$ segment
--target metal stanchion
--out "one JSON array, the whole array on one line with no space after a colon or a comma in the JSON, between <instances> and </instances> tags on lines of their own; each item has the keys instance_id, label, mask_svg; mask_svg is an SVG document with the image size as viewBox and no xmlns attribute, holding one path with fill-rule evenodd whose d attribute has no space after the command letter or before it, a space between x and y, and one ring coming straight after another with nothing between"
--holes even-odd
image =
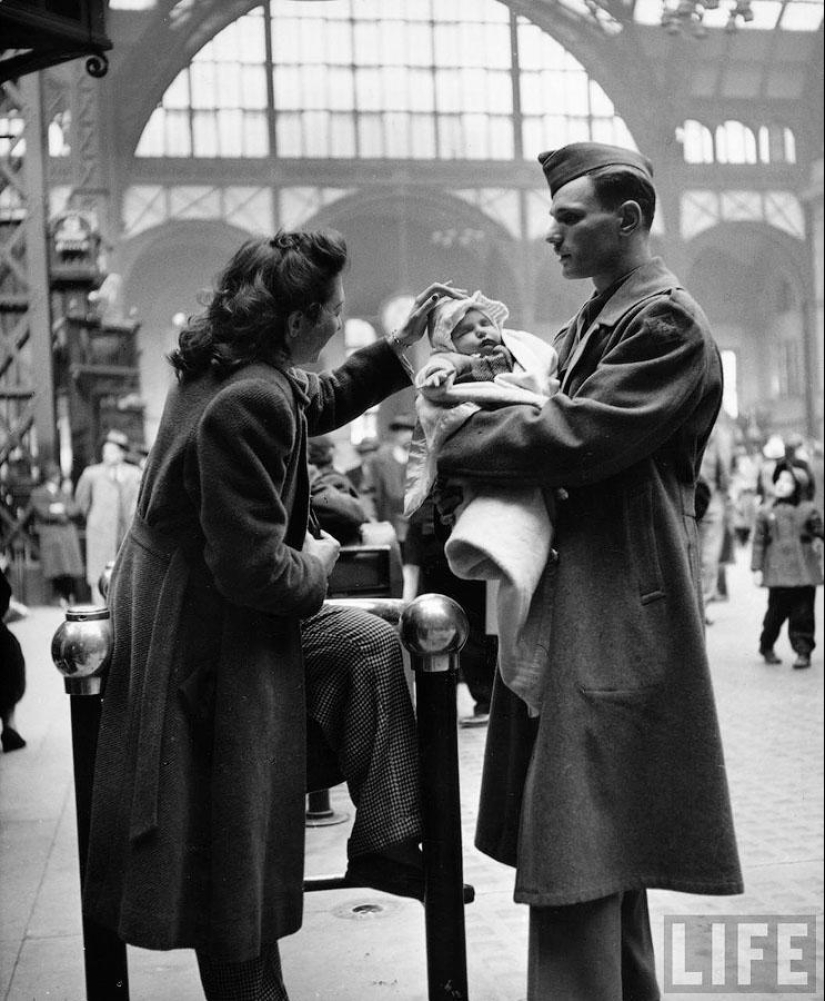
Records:
<instances>
[{"instance_id":1,"label":"metal stanchion","mask_svg":"<svg viewBox=\"0 0 825 1001\"><path fill-rule=\"evenodd\" d=\"M422 798L424 867L425 871L425 924L429 1001L464 1001L468 998L461 824L458 756L456 690L459 653L469 634L468 620L460 605L443 595L427 594L418 597L406 608L401 617L401 639L411 655L416 685L416 704Z\"/></svg>"},{"instance_id":2,"label":"metal stanchion","mask_svg":"<svg viewBox=\"0 0 825 1001\"><path fill-rule=\"evenodd\" d=\"M64 678L65 690L70 697L73 762L81 889L84 883L89 836L93 779L101 710L101 679L111 651L112 639L108 607L93 605L80 605L67 608L64 621L54 634L51 650L53 662ZM84 915L82 920L87 1001L128 1001L129 996L126 944L113 932Z\"/></svg>"}]
</instances>

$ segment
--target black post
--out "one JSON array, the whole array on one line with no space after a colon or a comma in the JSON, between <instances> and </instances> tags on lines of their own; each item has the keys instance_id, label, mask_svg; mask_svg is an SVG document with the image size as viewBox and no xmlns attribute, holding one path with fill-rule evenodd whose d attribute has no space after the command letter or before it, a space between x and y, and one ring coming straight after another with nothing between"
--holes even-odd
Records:
<instances>
[{"instance_id":1,"label":"black post","mask_svg":"<svg viewBox=\"0 0 825 1001\"><path fill-rule=\"evenodd\" d=\"M428 594L414 600L403 613L401 623L403 642L410 653L415 674L421 791L424 835L423 846L425 877L425 924L429 1001L464 1001L468 999L457 729L456 692L459 653L469 635L467 619L459 604L442 595Z\"/></svg>"},{"instance_id":2,"label":"black post","mask_svg":"<svg viewBox=\"0 0 825 1001\"><path fill-rule=\"evenodd\" d=\"M71 726L80 878L81 890L84 884L90 827L93 780L102 703L100 675L105 668L111 646L108 608L96 606L76 606L66 610L66 621L58 628L52 641L52 657L57 668L64 675L66 691L70 696ZM86 992L86 1001L129 1001L128 971L125 943L113 932L84 915L82 919Z\"/></svg>"}]
</instances>

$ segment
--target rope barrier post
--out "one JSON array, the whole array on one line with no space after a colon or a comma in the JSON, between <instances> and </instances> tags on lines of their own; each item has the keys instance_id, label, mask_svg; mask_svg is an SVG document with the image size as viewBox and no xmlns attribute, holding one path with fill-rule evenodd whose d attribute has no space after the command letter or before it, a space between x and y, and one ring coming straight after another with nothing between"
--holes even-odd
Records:
<instances>
[{"instance_id":1,"label":"rope barrier post","mask_svg":"<svg viewBox=\"0 0 825 1001\"><path fill-rule=\"evenodd\" d=\"M401 638L411 657L416 686L416 703L423 824L423 847L425 878L425 924L429 1001L464 1001L468 999L457 726L456 691L459 655L469 633L468 621L460 605L443 595L426 593L408 604L401 617Z\"/></svg>"},{"instance_id":2,"label":"rope barrier post","mask_svg":"<svg viewBox=\"0 0 825 1001\"><path fill-rule=\"evenodd\" d=\"M112 638L108 607L93 605L78 605L66 609L65 620L57 629L52 640L51 653L55 665L64 678L65 689L70 699L72 746L81 890L84 884L89 837L93 779L102 704L101 679L111 652ZM86 1001L129 1001L129 994L126 944L114 933L83 914L82 921L86 991Z\"/></svg>"}]
</instances>

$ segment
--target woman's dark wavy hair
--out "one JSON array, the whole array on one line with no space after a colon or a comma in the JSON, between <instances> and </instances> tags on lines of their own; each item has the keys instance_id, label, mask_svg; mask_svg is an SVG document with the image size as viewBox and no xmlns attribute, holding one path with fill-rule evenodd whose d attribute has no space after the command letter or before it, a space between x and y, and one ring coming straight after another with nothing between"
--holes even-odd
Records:
<instances>
[{"instance_id":1,"label":"woman's dark wavy hair","mask_svg":"<svg viewBox=\"0 0 825 1001\"><path fill-rule=\"evenodd\" d=\"M649 230L653 222L656 206L656 193L652 183L639 172L613 167L604 167L590 173L596 195L601 205L608 210L615 210L626 201L636 201L640 206L644 227Z\"/></svg>"},{"instance_id":2,"label":"woman's dark wavy hair","mask_svg":"<svg viewBox=\"0 0 825 1001\"><path fill-rule=\"evenodd\" d=\"M248 363L261 360L276 363L288 358L286 335L288 316L298 310L314 320L329 297L333 281L343 271L347 261L347 246L341 234L333 230L280 232L271 239L249 240L241 246L218 278L213 298L203 313L190 319L180 334L178 346L168 357L180 382L191 379L210 369L223 376Z\"/></svg>"}]
</instances>

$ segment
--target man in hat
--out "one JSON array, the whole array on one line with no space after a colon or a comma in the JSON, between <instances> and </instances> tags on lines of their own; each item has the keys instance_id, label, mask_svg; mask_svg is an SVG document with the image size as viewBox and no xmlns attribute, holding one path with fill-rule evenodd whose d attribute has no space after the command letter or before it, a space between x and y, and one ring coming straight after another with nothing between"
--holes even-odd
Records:
<instances>
[{"instance_id":1,"label":"man in hat","mask_svg":"<svg viewBox=\"0 0 825 1001\"><path fill-rule=\"evenodd\" d=\"M437 470L443 483L455 477L535 484L558 494L555 550L544 577L550 618L546 677L539 719L529 719L525 706L496 678L486 750L476 844L483 852L516 867L515 900L529 905L528 1000L533 1001L653 1001L659 997L645 890L651 887L707 894L737 894L743 890L705 644L693 495L701 458L722 401L721 361L702 310L650 248L650 232L656 201L650 161L635 151L594 143L576 143L539 156L552 195L548 240L566 279L591 278L596 289L577 314L555 337L561 388L540 410L522 405L476 414L442 447ZM446 517L456 498L442 487L438 504Z\"/></svg>"},{"instance_id":2,"label":"man in hat","mask_svg":"<svg viewBox=\"0 0 825 1001\"><path fill-rule=\"evenodd\" d=\"M75 490L75 500L86 521L86 578L96 602L103 602L98 583L107 563L113 561L134 515L142 473L139 468L125 460L129 449L129 438L121 430L112 429L106 434L101 447L101 462L86 467L81 474Z\"/></svg>"},{"instance_id":3,"label":"man in hat","mask_svg":"<svg viewBox=\"0 0 825 1001\"><path fill-rule=\"evenodd\" d=\"M415 424L414 416L407 414L399 414L390 419L387 439L374 453L366 458L364 464L364 476L360 490L370 496L376 520L389 522L395 531L403 553L408 524L403 515L405 490L406 467Z\"/></svg>"}]
</instances>

